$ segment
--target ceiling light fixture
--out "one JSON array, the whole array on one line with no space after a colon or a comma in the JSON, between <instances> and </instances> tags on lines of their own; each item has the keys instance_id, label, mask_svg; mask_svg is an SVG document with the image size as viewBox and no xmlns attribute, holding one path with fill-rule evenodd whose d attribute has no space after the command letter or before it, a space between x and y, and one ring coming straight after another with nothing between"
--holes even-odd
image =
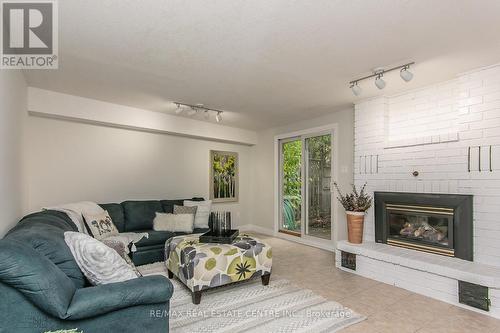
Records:
<instances>
[{"instance_id":1,"label":"ceiling light fixture","mask_svg":"<svg viewBox=\"0 0 500 333\"><path fill-rule=\"evenodd\" d=\"M415 64L415 62L411 62L403 65L397 66L386 70L382 68L378 68L374 70L372 74L349 82L349 86L355 96L361 95L362 91L361 87L357 84L361 81L375 77L375 84L378 89L385 89L386 83L383 78L384 74L396 70L400 70L400 76L405 82L409 82L414 77L413 73L409 71L410 66Z\"/></svg>"},{"instance_id":2,"label":"ceiling light fixture","mask_svg":"<svg viewBox=\"0 0 500 333\"><path fill-rule=\"evenodd\" d=\"M357 81L355 82L354 82L350 84L350 88L351 88L353 93L355 96L359 96L362 92L362 90L360 86L359 86Z\"/></svg>"},{"instance_id":3,"label":"ceiling light fixture","mask_svg":"<svg viewBox=\"0 0 500 333\"><path fill-rule=\"evenodd\" d=\"M194 116L199 113L203 111L203 116L205 120L209 120L210 118L210 113L212 112L216 113L216 115L215 119L218 123L222 122L222 114L224 111L216 109L214 109L206 107L202 104L196 104L196 105L177 102L173 102L173 103L178 106L174 113L181 115L180 114L184 112L185 108L189 110L186 112L187 116Z\"/></svg>"},{"instance_id":4,"label":"ceiling light fixture","mask_svg":"<svg viewBox=\"0 0 500 333\"><path fill-rule=\"evenodd\" d=\"M400 77L406 82L408 82L412 80L413 76L414 76L412 72L409 71L409 65L404 67L400 70Z\"/></svg>"},{"instance_id":5,"label":"ceiling light fixture","mask_svg":"<svg viewBox=\"0 0 500 333\"><path fill-rule=\"evenodd\" d=\"M386 83L382 77L383 77L383 73L379 73L381 74L378 74L375 80L375 84L378 89L384 89L386 85Z\"/></svg>"}]
</instances>

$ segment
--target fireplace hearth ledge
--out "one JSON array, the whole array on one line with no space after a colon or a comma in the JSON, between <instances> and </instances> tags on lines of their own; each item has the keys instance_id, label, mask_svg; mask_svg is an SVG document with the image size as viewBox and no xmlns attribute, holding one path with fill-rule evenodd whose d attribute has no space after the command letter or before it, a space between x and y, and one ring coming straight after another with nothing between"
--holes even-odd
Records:
<instances>
[{"instance_id":1,"label":"fireplace hearth ledge","mask_svg":"<svg viewBox=\"0 0 500 333\"><path fill-rule=\"evenodd\" d=\"M353 244L341 240L337 245L335 260L336 268L384 283L398 287L476 312L500 319L500 267L471 262L466 260L401 248L381 243L367 242L360 244ZM488 288L488 298L490 302L489 312L484 310L460 303L460 293L459 288L460 280ZM343 252L354 255L342 255Z\"/></svg>"},{"instance_id":2,"label":"fireplace hearth ledge","mask_svg":"<svg viewBox=\"0 0 500 333\"><path fill-rule=\"evenodd\" d=\"M453 279L481 285L495 289L500 289L500 268L492 266L454 258L391 246L386 244L371 242L365 242L361 244L352 244L345 240L337 242L337 250L351 253L376 260L385 262L396 265Z\"/></svg>"}]
</instances>

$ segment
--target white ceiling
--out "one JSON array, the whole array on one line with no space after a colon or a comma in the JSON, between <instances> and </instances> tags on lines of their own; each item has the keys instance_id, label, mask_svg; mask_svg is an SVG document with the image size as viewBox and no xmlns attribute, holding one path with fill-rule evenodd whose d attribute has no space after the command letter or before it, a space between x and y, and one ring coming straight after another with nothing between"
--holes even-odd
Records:
<instances>
[{"instance_id":1,"label":"white ceiling","mask_svg":"<svg viewBox=\"0 0 500 333\"><path fill-rule=\"evenodd\" d=\"M174 113L168 101L177 101L194 104L198 103L229 111L224 114L224 124L248 129L262 129L318 116L344 108L356 101L347 85L348 81L367 74L375 67L392 65L414 60L418 64L412 68L416 78L409 83L403 83L397 72L386 76L387 86L383 93L391 94L452 78L458 73L482 66L500 62L500 1L496 0L342 0L251 0L164 0L65 0L59 2L59 70L26 70L27 83L32 86L156 111ZM363 98L379 94L371 82L363 82Z\"/></svg>"}]
</instances>

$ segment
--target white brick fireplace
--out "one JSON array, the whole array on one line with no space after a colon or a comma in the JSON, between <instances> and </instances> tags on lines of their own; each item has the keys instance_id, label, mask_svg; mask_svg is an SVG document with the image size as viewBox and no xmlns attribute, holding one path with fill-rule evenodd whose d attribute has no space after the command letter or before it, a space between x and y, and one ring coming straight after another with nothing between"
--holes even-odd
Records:
<instances>
[{"instance_id":1,"label":"white brick fireplace","mask_svg":"<svg viewBox=\"0 0 500 333\"><path fill-rule=\"evenodd\" d=\"M473 212L474 256L473 263L461 265L462 260L444 257L434 254L418 254L411 263L394 260L399 252L403 256L416 251L393 248L384 244L375 244L374 209L369 210L366 218L364 236L365 246L353 246L341 241L338 246L340 250L355 252L358 256L356 273L449 302L458 304L457 280L464 278L473 283L485 282L489 288L492 307L489 314L500 318L500 81L500 64L459 75L456 79L396 96L382 97L361 102L355 105L355 184L359 187L366 182L369 192L377 191L455 194L468 194L474 196ZM464 273L472 270L474 274L465 276L459 272L452 273L439 270L438 265L451 268L459 265ZM376 255L377 251L389 251L390 255ZM480 280L482 272L492 280ZM434 282L423 285L422 279ZM338 265L341 256L337 250Z\"/></svg>"}]
</instances>

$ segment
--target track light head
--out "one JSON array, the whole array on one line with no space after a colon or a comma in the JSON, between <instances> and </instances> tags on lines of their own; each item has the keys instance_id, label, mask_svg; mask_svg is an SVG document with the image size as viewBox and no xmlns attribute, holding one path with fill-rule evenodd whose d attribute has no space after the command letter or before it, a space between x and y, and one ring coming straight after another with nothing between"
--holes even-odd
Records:
<instances>
[{"instance_id":1,"label":"track light head","mask_svg":"<svg viewBox=\"0 0 500 333\"><path fill-rule=\"evenodd\" d=\"M409 66L406 66L402 68L400 72L400 77L406 82L408 82L412 80L413 76L414 76L412 72L409 71Z\"/></svg>"},{"instance_id":2,"label":"track light head","mask_svg":"<svg viewBox=\"0 0 500 333\"><path fill-rule=\"evenodd\" d=\"M362 88L359 86L357 81L353 82L352 82L350 87L352 91L355 96L359 96L362 92Z\"/></svg>"},{"instance_id":3,"label":"track light head","mask_svg":"<svg viewBox=\"0 0 500 333\"><path fill-rule=\"evenodd\" d=\"M383 79L383 74L378 74L378 75L375 80L375 84L378 89L384 89L386 85L386 83Z\"/></svg>"},{"instance_id":4,"label":"track light head","mask_svg":"<svg viewBox=\"0 0 500 333\"><path fill-rule=\"evenodd\" d=\"M218 123L220 123L222 120L222 114L219 110L219 112L217 112L216 118L215 118Z\"/></svg>"}]
</instances>

